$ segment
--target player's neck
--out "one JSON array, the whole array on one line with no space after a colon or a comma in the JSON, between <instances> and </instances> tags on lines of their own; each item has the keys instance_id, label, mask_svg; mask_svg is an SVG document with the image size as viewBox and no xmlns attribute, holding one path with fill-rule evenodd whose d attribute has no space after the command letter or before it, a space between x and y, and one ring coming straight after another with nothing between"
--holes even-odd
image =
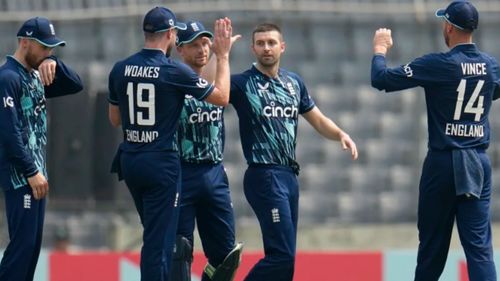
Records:
<instances>
[{"instance_id":1,"label":"player's neck","mask_svg":"<svg viewBox=\"0 0 500 281\"><path fill-rule=\"evenodd\" d=\"M471 44L473 43L472 38L472 36L458 36L460 37L450 38L449 47L451 49L457 46L457 45L466 44Z\"/></svg>"},{"instance_id":2,"label":"player's neck","mask_svg":"<svg viewBox=\"0 0 500 281\"><path fill-rule=\"evenodd\" d=\"M21 50L17 49L13 56L14 58L26 68L26 70L31 71L32 71L32 69L28 64L25 59L26 56L24 54L23 55Z\"/></svg>"},{"instance_id":3,"label":"player's neck","mask_svg":"<svg viewBox=\"0 0 500 281\"><path fill-rule=\"evenodd\" d=\"M146 41L144 45L144 49L150 49L159 50L166 54L166 50L164 44L163 44L160 42L150 42Z\"/></svg>"},{"instance_id":4,"label":"player's neck","mask_svg":"<svg viewBox=\"0 0 500 281\"><path fill-rule=\"evenodd\" d=\"M278 76L279 68L279 63L277 63L271 66L265 66L257 62L256 65L255 65L258 70L267 76L271 77L269 78L274 78Z\"/></svg>"}]
</instances>

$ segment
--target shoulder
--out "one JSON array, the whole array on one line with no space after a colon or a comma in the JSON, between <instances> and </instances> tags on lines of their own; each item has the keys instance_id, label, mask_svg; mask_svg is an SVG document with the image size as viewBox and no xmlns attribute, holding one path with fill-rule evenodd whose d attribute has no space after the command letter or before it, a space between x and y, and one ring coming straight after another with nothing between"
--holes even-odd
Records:
<instances>
[{"instance_id":1,"label":"shoulder","mask_svg":"<svg viewBox=\"0 0 500 281\"><path fill-rule=\"evenodd\" d=\"M185 63L174 59L168 58L165 66L169 69L175 73L183 75L196 75L196 74L192 69L191 67L190 67L186 64Z\"/></svg>"},{"instance_id":2,"label":"shoulder","mask_svg":"<svg viewBox=\"0 0 500 281\"><path fill-rule=\"evenodd\" d=\"M494 65L498 65L498 63L496 59L496 58L489 54L484 52L480 52L481 56L485 58L487 60L492 64Z\"/></svg>"},{"instance_id":3,"label":"shoulder","mask_svg":"<svg viewBox=\"0 0 500 281\"><path fill-rule=\"evenodd\" d=\"M6 64L4 64L4 65L0 67L0 83L5 84L10 84L19 82L21 78L21 75L17 69L10 67Z\"/></svg>"},{"instance_id":4,"label":"shoulder","mask_svg":"<svg viewBox=\"0 0 500 281\"><path fill-rule=\"evenodd\" d=\"M418 57L412 62L424 65L438 65L443 62L448 61L450 57L451 56L449 52L445 53L431 53Z\"/></svg>"},{"instance_id":5,"label":"shoulder","mask_svg":"<svg viewBox=\"0 0 500 281\"><path fill-rule=\"evenodd\" d=\"M304 81L302 77L298 74L294 72L284 69L280 69L280 70L282 74L287 76L297 81L298 83L303 84L304 84Z\"/></svg>"},{"instance_id":6,"label":"shoulder","mask_svg":"<svg viewBox=\"0 0 500 281\"><path fill-rule=\"evenodd\" d=\"M232 74L231 77L231 83L236 82L240 82L238 83L245 82L251 78L252 76L257 75L250 69L249 69L245 71L237 74Z\"/></svg>"}]
</instances>

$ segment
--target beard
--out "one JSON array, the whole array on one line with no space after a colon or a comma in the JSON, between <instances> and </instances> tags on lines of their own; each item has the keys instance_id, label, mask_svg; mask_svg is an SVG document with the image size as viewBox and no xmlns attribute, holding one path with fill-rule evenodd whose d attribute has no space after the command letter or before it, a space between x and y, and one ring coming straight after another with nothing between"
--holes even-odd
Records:
<instances>
[{"instance_id":1,"label":"beard","mask_svg":"<svg viewBox=\"0 0 500 281\"><path fill-rule=\"evenodd\" d=\"M278 62L278 60L276 58L272 57L263 57L263 56L258 58L259 64L265 67L271 67L275 66Z\"/></svg>"},{"instance_id":2,"label":"beard","mask_svg":"<svg viewBox=\"0 0 500 281\"><path fill-rule=\"evenodd\" d=\"M449 43L450 39L448 34L446 33L446 29L443 30L443 35L446 46L448 47L450 46Z\"/></svg>"},{"instance_id":3,"label":"beard","mask_svg":"<svg viewBox=\"0 0 500 281\"><path fill-rule=\"evenodd\" d=\"M37 70L39 65L40 65L43 60L43 58L41 59L37 57L37 56L33 54L29 48L28 51L26 55L25 60L29 67Z\"/></svg>"}]
</instances>

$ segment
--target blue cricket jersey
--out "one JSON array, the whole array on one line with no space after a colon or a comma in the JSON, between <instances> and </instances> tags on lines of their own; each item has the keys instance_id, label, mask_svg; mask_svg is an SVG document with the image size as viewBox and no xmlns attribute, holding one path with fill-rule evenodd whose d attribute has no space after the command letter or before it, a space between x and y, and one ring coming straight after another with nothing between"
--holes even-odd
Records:
<instances>
[{"instance_id":1,"label":"blue cricket jersey","mask_svg":"<svg viewBox=\"0 0 500 281\"><path fill-rule=\"evenodd\" d=\"M47 126L46 105L46 99L76 93L83 89L82 83L78 75L55 57L50 57L57 62L55 81L49 86L44 88L37 70L29 71L12 56L8 56L5 64L0 67L0 96L2 100L0 104L0 187L5 190L14 189L27 185L27 178L41 172L47 179L46 162Z\"/></svg>"},{"instance_id":2,"label":"blue cricket jersey","mask_svg":"<svg viewBox=\"0 0 500 281\"><path fill-rule=\"evenodd\" d=\"M435 150L444 150L474 148L486 149L489 145L490 131L488 116L492 102L498 92L499 78L499 69L496 60L487 54L479 51L475 44L459 44L446 53L428 54L400 67L392 68L387 68L385 57L381 55L374 55L372 62L372 84L375 88L389 92L420 86L424 88L427 108L429 148Z\"/></svg>"},{"instance_id":3,"label":"blue cricket jersey","mask_svg":"<svg viewBox=\"0 0 500 281\"><path fill-rule=\"evenodd\" d=\"M194 163L220 163L223 159L224 141L225 137L224 130L224 122L223 117L224 107L213 105L204 101L199 101L188 95L184 101L184 106L181 113L178 134L178 140L180 157L183 162Z\"/></svg>"},{"instance_id":4,"label":"blue cricket jersey","mask_svg":"<svg viewBox=\"0 0 500 281\"><path fill-rule=\"evenodd\" d=\"M121 117L124 140L120 146L121 150L130 152L151 151L177 151L177 146L175 134L178 128L179 117L183 106L185 95L191 95L201 101L212 92L214 86L198 76L191 68L184 64L168 57L160 50L154 49L143 49L137 53L115 64L109 76L109 95L108 100L111 104L119 106Z\"/></svg>"},{"instance_id":5,"label":"blue cricket jersey","mask_svg":"<svg viewBox=\"0 0 500 281\"><path fill-rule=\"evenodd\" d=\"M231 77L231 90L230 101L235 108L239 117L240 136L244 155L248 164L274 164L298 168L295 155L297 127L299 114L304 114L311 110L315 105L308 92L301 78L296 74L280 68L277 77L271 78L260 72L254 65L251 69Z\"/></svg>"}]
</instances>

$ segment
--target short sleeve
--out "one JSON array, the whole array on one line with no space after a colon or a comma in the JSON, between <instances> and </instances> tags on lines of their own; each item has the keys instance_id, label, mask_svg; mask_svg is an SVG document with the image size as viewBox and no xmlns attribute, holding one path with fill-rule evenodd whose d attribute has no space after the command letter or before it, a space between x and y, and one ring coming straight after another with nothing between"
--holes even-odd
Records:
<instances>
[{"instance_id":1,"label":"short sleeve","mask_svg":"<svg viewBox=\"0 0 500 281\"><path fill-rule=\"evenodd\" d=\"M230 90L230 98L229 102L234 106L240 103L241 102L241 98L244 92L243 93L241 82L242 80L241 75L232 75L231 77Z\"/></svg>"},{"instance_id":2,"label":"short sleeve","mask_svg":"<svg viewBox=\"0 0 500 281\"><path fill-rule=\"evenodd\" d=\"M117 105L119 104L118 94L115 89L114 85L116 68L117 68L117 65L115 65L109 75L108 80L108 91L109 89L108 97L108 101L110 104Z\"/></svg>"},{"instance_id":3,"label":"short sleeve","mask_svg":"<svg viewBox=\"0 0 500 281\"><path fill-rule=\"evenodd\" d=\"M300 114L304 114L308 112L314 108L315 104L315 103L309 94L307 88L302 80L303 79L298 78L297 80L300 88L300 97L299 112Z\"/></svg>"}]
</instances>

